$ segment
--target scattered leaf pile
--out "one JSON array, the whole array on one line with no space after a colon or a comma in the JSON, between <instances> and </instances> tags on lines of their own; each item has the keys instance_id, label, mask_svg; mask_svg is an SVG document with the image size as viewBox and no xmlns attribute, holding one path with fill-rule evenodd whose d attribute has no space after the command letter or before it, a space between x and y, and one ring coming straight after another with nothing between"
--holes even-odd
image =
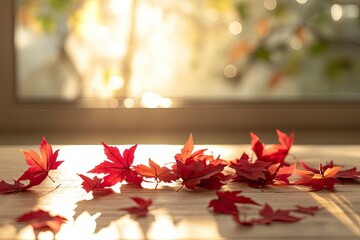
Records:
<instances>
[{"instance_id":1,"label":"scattered leaf pile","mask_svg":"<svg viewBox=\"0 0 360 240\"><path fill-rule=\"evenodd\" d=\"M181 151L165 166L161 166L149 158L148 164L133 165L137 144L121 151L115 146L110 146L102 142L106 159L86 173L77 174L83 181L81 187L88 193L92 193L94 197L109 194L115 194L113 187L119 183L125 182L143 188L143 183L153 183L156 190L160 184L179 186L175 189L179 191L184 188L194 191L198 189L205 189L215 191L217 198L210 201L208 208L213 208L214 213L231 215L237 224L249 226L260 224L270 224L274 222L297 222L304 218L304 215L313 215L321 209L317 206L306 207L297 205L290 209L275 209L268 203L261 204L248 197L241 195L242 191L221 191L222 187L231 182L244 182L253 188L258 188L262 190L269 185L302 185L309 186L309 191L317 191L326 190L335 191L335 183L357 182L360 178L360 172L354 167L346 170L332 161L324 164L320 163L318 169L313 168L302 162L295 161L291 164L286 161L294 140L294 133L287 135L279 130L277 130L279 144L268 146L263 143L257 135L250 133L252 154L244 153L239 154L240 158L232 160L226 160L206 154L207 149L194 150L194 142L191 134ZM47 177L55 182L49 173L59 167L63 161L57 160L59 150L53 152L52 147L43 136L40 148L40 155L32 150L22 152L29 167L22 175L11 183L1 180L0 185L0 194L23 192L42 183ZM48 212L41 209L29 212L17 218L16 222L24 222L32 225L35 232L50 230L55 235L67 220L59 215L53 216ZM126 212L135 217L141 217L146 216L152 203L152 199L144 199L140 197L131 197L137 206L119 209ZM251 217L240 207L245 204L258 209L258 214Z\"/></svg>"}]
</instances>

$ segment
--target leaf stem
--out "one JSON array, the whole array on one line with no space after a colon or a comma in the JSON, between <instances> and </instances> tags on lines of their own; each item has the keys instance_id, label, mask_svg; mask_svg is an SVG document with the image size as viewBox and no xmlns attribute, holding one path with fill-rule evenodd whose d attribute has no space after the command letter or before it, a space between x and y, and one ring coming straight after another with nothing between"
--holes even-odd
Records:
<instances>
[{"instance_id":1,"label":"leaf stem","mask_svg":"<svg viewBox=\"0 0 360 240\"><path fill-rule=\"evenodd\" d=\"M52 182L55 183L54 179L49 175L47 175Z\"/></svg>"},{"instance_id":2,"label":"leaf stem","mask_svg":"<svg viewBox=\"0 0 360 240\"><path fill-rule=\"evenodd\" d=\"M184 184L180 185L182 186L175 192L178 192L183 188Z\"/></svg>"}]
</instances>

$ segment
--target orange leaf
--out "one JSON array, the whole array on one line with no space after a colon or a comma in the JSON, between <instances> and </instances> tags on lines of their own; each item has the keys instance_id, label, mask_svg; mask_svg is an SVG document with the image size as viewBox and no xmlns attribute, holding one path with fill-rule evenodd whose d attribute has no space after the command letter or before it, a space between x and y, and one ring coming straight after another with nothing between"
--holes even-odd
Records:
<instances>
[{"instance_id":1,"label":"orange leaf","mask_svg":"<svg viewBox=\"0 0 360 240\"><path fill-rule=\"evenodd\" d=\"M149 167L145 165L141 164L137 166L134 166L134 168L138 174L144 177L151 178L155 178L157 183L156 188L159 182L162 181L168 183L177 180L178 178L171 170L166 167L165 166L161 167L149 158Z\"/></svg>"}]
</instances>

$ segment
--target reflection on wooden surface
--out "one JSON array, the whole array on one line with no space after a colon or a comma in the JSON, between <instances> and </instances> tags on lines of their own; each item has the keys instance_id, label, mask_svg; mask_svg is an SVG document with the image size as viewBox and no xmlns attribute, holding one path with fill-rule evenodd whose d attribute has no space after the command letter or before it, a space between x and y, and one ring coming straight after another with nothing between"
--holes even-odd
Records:
<instances>
[{"instance_id":1,"label":"reflection on wooden surface","mask_svg":"<svg viewBox=\"0 0 360 240\"><path fill-rule=\"evenodd\" d=\"M162 185L157 189L140 189L131 185L122 184L120 192L93 198L81 188L81 180L76 173L85 173L106 158L101 145L96 146L54 146L54 150L60 148L59 160L66 160L57 170L51 173L56 182L48 180L30 191L0 196L0 239L34 239L35 235L31 227L23 224L15 223L14 219L27 211L40 208L65 217L69 220L56 235L56 239L225 239L229 238L260 239L266 238L287 239L292 237L298 239L358 239L360 235L359 219L360 203L360 189L358 184L336 185L336 192L323 191L319 192L308 192L308 188L297 186L272 186L261 191L239 183L232 183L224 186L222 190L242 190L245 195L252 198L262 204L268 202L277 208L290 208L295 205L311 206L316 205L324 209L312 217L310 216L298 223L286 224L276 223L269 226L255 226L251 227L239 226L228 216L215 214L207 208L209 201L215 197L215 192L206 190L192 191L184 189L176 193L177 186ZM313 166L321 162L332 160L346 167L355 166L360 168L360 146L293 146L291 154ZM37 149L37 146L1 146L0 151L0 179L9 180L20 175L27 166L19 149ZM135 154L135 164L147 163L149 157L161 165L174 161L173 157L183 146L149 145L140 145ZM128 198L137 196L154 200L147 217L135 218L118 209L131 206L133 202ZM221 154L222 158L230 160L240 156L243 151L249 152L250 147L246 145L205 146L216 156ZM52 232L43 232L38 235L38 239L53 239ZM197 150L205 147L197 145ZM127 146L119 146L120 150ZM293 161L289 155L289 161Z\"/></svg>"}]
</instances>

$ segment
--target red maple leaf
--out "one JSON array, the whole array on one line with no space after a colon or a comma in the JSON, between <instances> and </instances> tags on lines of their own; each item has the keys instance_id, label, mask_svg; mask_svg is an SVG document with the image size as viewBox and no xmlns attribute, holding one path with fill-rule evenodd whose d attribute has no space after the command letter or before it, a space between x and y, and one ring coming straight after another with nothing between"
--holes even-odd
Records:
<instances>
[{"instance_id":1,"label":"red maple leaf","mask_svg":"<svg viewBox=\"0 0 360 240\"><path fill-rule=\"evenodd\" d=\"M293 174L296 169L297 163L295 163L293 164L288 166L284 166L280 167L276 174L276 175L273 182L277 184L284 185L289 185L290 183L288 179Z\"/></svg>"},{"instance_id":2,"label":"red maple leaf","mask_svg":"<svg viewBox=\"0 0 360 240\"><path fill-rule=\"evenodd\" d=\"M56 170L63 161L57 161L58 153L59 149L53 152L52 147L46 140L43 136L42 141L40 147L40 151L41 157L36 152L32 150L26 151L27 150L22 150L29 168L19 177L18 181L27 180L31 181L27 187L29 188L33 186L38 185L48 176L54 183L54 181L49 175L49 171Z\"/></svg>"},{"instance_id":3,"label":"red maple leaf","mask_svg":"<svg viewBox=\"0 0 360 240\"><path fill-rule=\"evenodd\" d=\"M296 217L291 215L292 210L283 210L279 209L275 211L273 210L271 206L266 203L263 208L259 213L261 217L262 218L254 219L251 222L255 224L269 224L272 222L296 222L302 219L303 218Z\"/></svg>"},{"instance_id":4,"label":"red maple leaf","mask_svg":"<svg viewBox=\"0 0 360 240\"><path fill-rule=\"evenodd\" d=\"M321 211L321 208L317 206L303 207L304 206L295 205L296 209L292 211L296 212L310 215L315 215L315 213L319 211L320 209Z\"/></svg>"},{"instance_id":5,"label":"red maple leaf","mask_svg":"<svg viewBox=\"0 0 360 240\"><path fill-rule=\"evenodd\" d=\"M188 161L185 163L176 159L176 163L173 167L173 171L182 181L182 186L178 191L184 186L189 189L194 190L204 184L201 184L201 181L205 181L215 175L219 173L224 169L224 165L220 164L215 165L207 162L206 160L198 161Z\"/></svg>"},{"instance_id":6,"label":"red maple leaf","mask_svg":"<svg viewBox=\"0 0 360 240\"><path fill-rule=\"evenodd\" d=\"M109 146L103 142L104 150L105 154L108 159L103 161L103 162L96 166L88 172L91 173L106 174L103 182L100 187L110 187L120 182L125 181L129 183L133 183L142 189L141 183L142 179L136 171L132 167L134 159L134 153L136 149L137 145L135 145L129 148L124 150L123 154L122 156L117 147Z\"/></svg>"},{"instance_id":7,"label":"red maple leaf","mask_svg":"<svg viewBox=\"0 0 360 240\"><path fill-rule=\"evenodd\" d=\"M38 210L36 211L32 211L24 214L16 219L17 222L23 222L31 224L35 232L47 231L51 231L54 235L60 230L61 225L67 221L67 219L58 215L54 216L52 216L46 211L42 210Z\"/></svg>"},{"instance_id":8,"label":"red maple leaf","mask_svg":"<svg viewBox=\"0 0 360 240\"><path fill-rule=\"evenodd\" d=\"M230 167L236 171L236 177L233 179L236 181L240 181L247 182L250 187L261 188L266 185L271 184L280 184L284 185L289 184L288 178L293 174L293 172L296 168L296 163L290 166L283 165L282 167L280 163L273 164L272 162L266 162L257 160L253 163L250 162L248 155L244 153L240 159L235 162L231 162Z\"/></svg>"},{"instance_id":9,"label":"red maple leaf","mask_svg":"<svg viewBox=\"0 0 360 240\"><path fill-rule=\"evenodd\" d=\"M194 143L193 138L191 133L187 141L182 149L181 148L181 153L179 153L175 155L175 159L180 161L185 162L192 154L194 147Z\"/></svg>"},{"instance_id":10,"label":"red maple leaf","mask_svg":"<svg viewBox=\"0 0 360 240\"><path fill-rule=\"evenodd\" d=\"M225 164L225 161L220 159L219 157L215 159L212 155L205 155L204 152L208 149L201 149L194 152L193 153L194 147L194 143L193 138L191 133L187 141L181 151L182 152L175 155L175 160L180 161L186 164L187 164L194 161L198 161L205 160L213 164Z\"/></svg>"},{"instance_id":11,"label":"red maple leaf","mask_svg":"<svg viewBox=\"0 0 360 240\"><path fill-rule=\"evenodd\" d=\"M250 204L259 205L258 203L254 201L250 198L237 195L242 192L240 191L227 191L223 192L217 191L216 193L218 197L218 199L214 199L209 202L208 208L212 207L214 212L217 213L229 214L238 216L238 210L236 205L234 204L238 203L245 204Z\"/></svg>"},{"instance_id":12,"label":"red maple leaf","mask_svg":"<svg viewBox=\"0 0 360 240\"><path fill-rule=\"evenodd\" d=\"M206 178L199 181L201 182L197 185L200 189L201 188L209 190L217 190L219 189L226 184L231 181L233 181L233 175L226 175L221 172L218 173L213 175L208 178Z\"/></svg>"},{"instance_id":13,"label":"red maple leaf","mask_svg":"<svg viewBox=\"0 0 360 240\"><path fill-rule=\"evenodd\" d=\"M142 198L138 197L132 197L131 199L138 205L136 206L135 206L127 208L123 208L119 209L122 210L126 211L130 214L135 215L135 217L141 217L146 216L149 210L148 211L148 207L152 204L152 200L150 199L146 200Z\"/></svg>"},{"instance_id":14,"label":"red maple leaf","mask_svg":"<svg viewBox=\"0 0 360 240\"><path fill-rule=\"evenodd\" d=\"M279 164L284 165L285 163L284 161L289 152L294 140L294 133L292 133L288 136L284 133L279 130L277 130L279 144L273 145L267 148L265 146L260 140L258 136L251 132L250 135L252 140L251 141L252 149L256 155L258 160L261 161L276 163L281 163Z\"/></svg>"},{"instance_id":15,"label":"red maple leaf","mask_svg":"<svg viewBox=\"0 0 360 240\"><path fill-rule=\"evenodd\" d=\"M319 169L315 169L308 166L304 163L302 161L302 166L304 170L295 170L295 173L301 177L301 178L297 180L294 184L305 185L310 185L312 191L318 191L324 189L322 188L328 189L333 191L334 189L334 185L339 182L336 178L336 176L342 167L338 166L326 165L325 169L321 163L319 165Z\"/></svg>"},{"instance_id":16,"label":"red maple leaf","mask_svg":"<svg viewBox=\"0 0 360 240\"><path fill-rule=\"evenodd\" d=\"M100 186L103 180L102 178L99 178L96 176L93 178L92 179L84 175L80 174L78 174L83 180L82 186L84 190L88 193L88 192L92 191L97 188L100 188Z\"/></svg>"},{"instance_id":17,"label":"red maple leaf","mask_svg":"<svg viewBox=\"0 0 360 240\"><path fill-rule=\"evenodd\" d=\"M234 169L236 172L237 178L235 179L239 181L243 181L254 180L255 181L259 179L265 179L265 174L272 163L270 162L256 161L253 163L250 162L249 156L245 153L244 152L240 159L237 159L235 162L231 162L230 167Z\"/></svg>"},{"instance_id":18,"label":"red maple leaf","mask_svg":"<svg viewBox=\"0 0 360 240\"><path fill-rule=\"evenodd\" d=\"M82 185L83 189L88 193L92 191L93 196L96 197L102 196L114 193L114 191L110 188L106 188L102 187L102 185L103 179L96 176L95 176L92 178L87 177L87 176L81 174L77 174L83 179Z\"/></svg>"},{"instance_id":19,"label":"red maple leaf","mask_svg":"<svg viewBox=\"0 0 360 240\"><path fill-rule=\"evenodd\" d=\"M194 190L197 188L202 188L214 190L217 190L223 186L230 178L221 173L225 166L224 161L219 158L214 159L213 155L205 155L204 153L207 149L199 150L193 153L192 152L194 148L194 142L191 133L189 138L182 149L180 153L175 155L176 163L171 167L175 175L182 180L182 185L178 191L184 186L189 189Z\"/></svg>"},{"instance_id":20,"label":"red maple leaf","mask_svg":"<svg viewBox=\"0 0 360 240\"><path fill-rule=\"evenodd\" d=\"M337 172L335 176L332 177L335 178L342 182L347 181L354 181L358 179L360 179L360 172L356 170L358 169L355 167L352 168L347 170L341 170ZM316 169L310 167L305 164L302 164L303 169L308 170L306 171L311 171L315 173L320 174L320 170ZM322 170L325 171L329 168L334 168L332 167L336 166L333 161L330 161L330 162L324 165L323 164Z\"/></svg>"},{"instance_id":21,"label":"red maple leaf","mask_svg":"<svg viewBox=\"0 0 360 240\"><path fill-rule=\"evenodd\" d=\"M166 166L161 167L149 158L149 166L147 166L143 164L137 165L139 166L134 166L135 171L140 175L143 177L150 178L154 178L156 181L156 183L155 190L160 182L162 181L168 183L169 183L178 179L178 178L169 168L165 167Z\"/></svg>"},{"instance_id":22,"label":"red maple leaf","mask_svg":"<svg viewBox=\"0 0 360 240\"><path fill-rule=\"evenodd\" d=\"M30 187L23 184L16 180L12 180L14 181L14 184L8 183L2 180L0 183L0 194L16 193L19 192L25 191Z\"/></svg>"},{"instance_id":23,"label":"red maple leaf","mask_svg":"<svg viewBox=\"0 0 360 240\"><path fill-rule=\"evenodd\" d=\"M354 181L358 179L360 179L360 172L356 170L358 169L355 167L352 168L347 170L339 171L337 173L334 177L335 178L342 182L349 181Z\"/></svg>"}]
</instances>

